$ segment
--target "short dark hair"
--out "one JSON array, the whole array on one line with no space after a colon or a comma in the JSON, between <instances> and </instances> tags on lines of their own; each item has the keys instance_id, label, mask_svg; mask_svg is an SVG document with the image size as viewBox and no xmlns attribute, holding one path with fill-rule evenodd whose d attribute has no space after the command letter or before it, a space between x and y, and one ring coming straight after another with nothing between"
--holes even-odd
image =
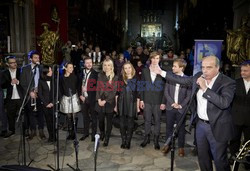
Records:
<instances>
[{"instance_id":1,"label":"short dark hair","mask_svg":"<svg viewBox=\"0 0 250 171\"><path fill-rule=\"evenodd\" d=\"M92 60L92 58L88 56L87 55L84 59L84 61L88 60Z\"/></svg>"},{"instance_id":2,"label":"short dark hair","mask_svg":"<svg viewBox=\"0 0 250 171\"><path fill-rule=\"evenodd\" d=\"M250 66L250 60L247 60L243 62L242 61L241 66Z\"/></svg>"},{"instance_id":3,"label":"short dark hair","mask_svg":"<svg viewBox=\"0 0 250 171\"><path fill-rule=\"evenodd\" d=\"M39 52L36 50L32 50L28 53L28 57L29 59L33 58L34 55L39 55L40 56Z\"/></svg>"},{"instance_id":4,"label":"short dark hair","mask_svg":"<svg viewBox=\"0 0 250 171\"><path fill-rule=\"evenodd\" d=\"M45 79L47 75L49 72L49 68L51 68L51 66L47 65L43 65L42 67L42 71L41 78L44 79Z\"/></svg>"},{"instance_id":5,"label":"short dark hair","mask_svg":"<svg viewBox=\"0 0 250 171\"><path fill-rule=\"evenodd\" d=\"M5 62L8 62L9 59L16 59L16 56L8 56L6 57L5 58Z\"/></svg>"}]
</instances>

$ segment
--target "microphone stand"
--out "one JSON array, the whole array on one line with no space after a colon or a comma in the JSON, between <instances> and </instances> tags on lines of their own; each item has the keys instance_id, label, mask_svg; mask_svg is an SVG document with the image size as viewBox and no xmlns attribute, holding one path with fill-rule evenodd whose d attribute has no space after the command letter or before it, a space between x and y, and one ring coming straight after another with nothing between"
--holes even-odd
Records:
<instances>
[{"instance_id":1,"label":"microphone stand","mask_svg":"<svg viewBox=\"0 0 250 171\"><path fill-rule=\"evenodd\" d=\"M173 132L172 135L169 136L165 144L163 145L168 145L168 147L171 143L171 169L169 170L173 171L174 169L173 170L174 165L175 149L175 141L178 134L179 130L181 126L184 122L186 117L186 115L196 95L199 90L199 86L197 86L185 110L182 115L177 124L174 124L173 128ZM187 131L190 135L190 130L186 130L186 133ZM191 122L190 125L192 124Z\"/></svg>"},{"instance_id":2,"label":"microphone stand","mask_svg":"<svg viewBox=\"0 0 250 171\"><path fill-rule=\"evenodd\" d=\"M69 89L69 93L71 98L70 97L71 101L72 112L73 120L74 131L75 137L74 142L73 142L75 150L76 160L76 168L75 168L69 164L66 165L68 166L74 171L80 171L79 167L78 166L78 152L79 142L77 138L77 133L76 128L77 130L76 125L76 121L73 110L73 100L72 91L73 90Z\"/></svg>"},{"instance_id":3,"label":"microphone stand","mask_svg":"<svg viewBox=\"0 0 250 171\"><path fill-rule=\"evenodd\" d=\"M96 171L97 165L97 157L99 144L99 140L98 140L95 153L94 160L94 171Z\"/></svg>"},{"instance_id":4,"label":"microphone stand","mask_svg":"<svg viewBox=\"0 0 250 171\"><path fill-rule=\"evenodd\" d=\"M36 67L39 65L36 65L32 70L31 68L31 73L34 68L34 73L33 73L28 85L27 89L20 108L18 114L17 120L16 121L20 127L21 137L20 141L22 141L22 147L23 151L22 160L24 166L26 166L26 153L25 136L25 131L24 126L25 128L24 117L24 109L25 103L27 99L31 85L34 79L34 77L36 74ZM21 117L21 121L20 119ZM31 164L30 162L29 164Z\"/></svg>"},{"instance_id":5,"label":"microphone stand","mask_svg":"<svg viewBox=\"0 0 250 171\"><path fill-rule=\"evenodd\" d=\"M55 95L55 88L54 90L55 84L55 68L53 65L53 75L52 80L53 90L52 88L53 94L53 104L55 104L55 106L53 106L53 114L54 112L53 121L53 143L56 138L56 155L57 153L56 160L56 168L54 168L50 165L47 165L48 167L54 171L60 171L59 162L59 131L58 127L59 121L58 106L59 102L59 65L54 65L57 67L56 70L57 71L56 76L56 98ZM54 134L56 134L55 138L54 135Z\"/></svg>"}]
</instances>

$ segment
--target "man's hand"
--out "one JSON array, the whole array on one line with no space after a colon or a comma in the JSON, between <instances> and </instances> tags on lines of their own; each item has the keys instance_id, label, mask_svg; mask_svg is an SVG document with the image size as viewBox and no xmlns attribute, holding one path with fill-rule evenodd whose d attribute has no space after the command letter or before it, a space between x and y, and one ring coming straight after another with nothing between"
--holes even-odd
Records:
<instances>
[{"instance_id":1,"label":"man's hand","mask_svg":"<svg viewBox=\"0 0 250 171\"><path fill-rule=\"evenodd\" d=\"M155 73L156 74L161 75L162 71L162 70L159 65L153 67L152 68L151 66L150 71Z\"/></svg>"},{"instance_id":2,"label":"man's hand","mask_svg":"<svg viewBox=\"0 0 250 171\"><path fill-rule=\"evenodd\" d=\"M140 101L140 108L143 109L144 109L145 106L143 101Z\"/></svg>"},{"instance_id":3,"label":"man's hand","mask_svg":"<svg viewBox=\"0 0 250 171\"><path fill-rule=\"evenodd\" d=\"M114 108L114 110L117 114L117 104Z\"/></svg>"},{"instance_id":4,"label":"man's hand","mask_svg":"<svg viewBox=\"0 0 250 171\"><path fill-rule=\"evenodd\" d=\"M54 104L50 103L45 107L48 108L52 108L54 106L52 105Z\"/></svg>"},{"instance_id":5,"label":"man's hand","mask_svg":"<svg viewBox=\"0 0 250 171\"><path fill-rule=\"evenodd\" d=\"M161 104L160 106L160 110L165 110L166 109L166 105L165 104Z\"/></svg>"},{"instance_id":6,"label":"man's hand","mask_svg":"<svg viewBox=\"0 0 250 171\"><path fill-rule=\"evenodd\" d=\"M196 83L200 86L200 90L201 88L204 92L207 88L206 81L201 75L197 80Z\"/></svg>"},{"instance_id":7,"label":"man's hand","mask_svg":"<svg viewBox=\"0 0 250 171\"><path fill-rule=\"evenodd\" d=\"M82 102L85 102L85 97L81 95L80 98Z\"/></svg>"},{"instance_id":8,"label":"man's hand","mask_svg":"<svg viewBox=\"0 0 250 171\"><path fill-rule=\"evenodd\" d=\"M87 88L84 86L82 86L82 93L87 92Z\"/></svg>"},{"instance_id":9,"label":"man's hand","mask_svg":"<svg viewBox=\"0 0 250 171\"><path fill-rule=\"evenodd\" d=\"M37 98L37 93L36 93L32 91L30 93L31 98Z\"/></svg>"},{"instance_id":10,"label":"man's hand","mask_svg":"<svg viewBox=\"0 0 250 171\"><path fill-rule=\"evenodd\" d=\"M11 83L12 85L20 83L18 82L20 81L15 78L11 80Z\"/></svg>"},{"instance_id":11,"label":"man's hand","mask_svg":"<svg viewBox=\"0 0 250 171\"><path fill-rule=\"evenodd\" d=\"M99 106L103 106L102 107L105 105L106 101L105 100L102 100L98 101Z\"/></svg>"}]
</instances>

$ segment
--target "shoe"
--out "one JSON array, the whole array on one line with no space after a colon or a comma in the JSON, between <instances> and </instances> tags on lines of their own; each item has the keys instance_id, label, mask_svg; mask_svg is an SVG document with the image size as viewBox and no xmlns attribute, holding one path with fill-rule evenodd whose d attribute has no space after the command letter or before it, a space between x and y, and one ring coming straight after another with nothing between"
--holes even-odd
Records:
<instances>
[{"instance_id":1,"label":"shoe","mask_svg":"<svg viewBox=\"0 0 250 171\"><path fill-rule=\"evenodd\" d=\"M27 128L25 131L25 137L29 137L29 130Z\"/></svg>"},{"instance_id":2,"label":"shoe","mask_svg":"<svg viewBox=\"0 0 250 171\"><path fill-rule=\"evenodd\" d=\"M88 135L84 135L78 140L83 141L88 137L90 136Z\"/></svg>"},{"instance_id":3,"label":"shoe","mask_svg":"<svg viewBox=\"0 0 250 171\"><path fill-rule=\"evenodd\" d=\"M155 136L154 139L154 146L155 150L160 150L159 140L159 136Z\"/></svg>"},{"instance_id":4,"label":"shoe","mask_svg":"<svg viewBox=\"0 0 250 171\"><path fill-rule=\"evenodd\" d=\"M32 140L36 135L36 130L31 130L31 132L28 138L28 140Z\"/></svg>"},{"instance_id":5,"label":"shoe","mask_svg":"<svg viewBox=\"0 0 250 171\"><path fill-rule=\"evenodd\" d=\"M120 147L123 149L127 148L126 147L126 140L125 142L126 137L122 137L122 143Z\"/></svg>"},{"instance_id":6,"label":"shoe","mask_svg":"<svg viewBox=\"0 0 250 171\"><path fill-rule=\"evenodd\" d=\"M103 141L105 137L105 136L104 132L101 132L100 136L100 140Z\"/></svg>"},{"instance_id":7,"label":"shoe","mask_svg":"<svg viewBox=\"0 0 250 171\"><path fill-rule=\"evenodd\" d=\"M12 131L9 131L8 134L7 132L3 138L5 139L10 137L14 135L16 133Z\"/></svg>"},{"instance_id":8,"label":"shoe","mask_svg":"<svg viewBox=\"0 0 250 171\"><path fill-rule=\"evenodd\" d=\"M150 135L146 135L145 134L144 141L139 145L144 148L147 144L150 144Z\"/></svg>"},{"instance_id":9,"label":"shoe","mask_svg":"<svg viewBox=\"0 0 250 171\"><path fill-rule=\"evenodd\" d=\"M185 154L184 149L185 148L179 148L178 153L179 157L184 157Z\"/></svg>"},{"instance_id":10,"label":"shoe","mask_svg":"<svg viewBox=\"0 0 250 171\"><path fill-rule=\"evenodd\" d=\"M95 140L95 136L91 136L91 142L94 142Z\"/></svg>"},{"instance_id":11,"label":"shoe","mask_svg":"<svg viewBox=\"0 0 250 171\"><path fill-rule=\"evenodd\" d=\"M7 133L7 131L2 131L0 135L0 137L4 137Z\"/></svg>"},{"instance_id":12,"label":"shoe","mask_svg":"<svg viewBox=\"0 0 250 171\"><path fill-rule=\"evenodd\" d=\"M126 146L125 148L130 149L132 137L133 135L133 130L129 130L127 135Z\"/></svg>"},{"instance_id":13,"label":"shoe","mask_svg":"<svg viewBox=\"0 0 250 171\"><path fill-rule=\"evenodd\" d=\"M44 133L43 129L39 129L39 136L41 140L45 140L46 138L45 134Z\"/></svg>"},{"instance_id":14,"label":"shoe","mask_svg":"<svg viewBox=\"0 0 250 171\"><path fill-rule=\"evenodd\" d=\"M104 147L108 146L109 142L109 137L110 139L109 135L106 135L105 138L103 145Z\"/></svg>"},{"instance_id":15,"label":"shoe","mask_svg":"<svg viewBox=\"0 0 250 171\"><path fill-rule=\"evenodd\" d=\"M165 156L170 150L170 147L168 145L164 145L161 151Z\"/></svg>"},{"instance_id":16,"label":"shoe","mask_svg":"<svg viewBox=\"0 0 250 171\"><path fill-rule=\"evenodd\" d=\"M191 154L194 156L197 156L198 152L197 153L197 148L195 147L191 150Z\"/></svg>"}]
</instances>

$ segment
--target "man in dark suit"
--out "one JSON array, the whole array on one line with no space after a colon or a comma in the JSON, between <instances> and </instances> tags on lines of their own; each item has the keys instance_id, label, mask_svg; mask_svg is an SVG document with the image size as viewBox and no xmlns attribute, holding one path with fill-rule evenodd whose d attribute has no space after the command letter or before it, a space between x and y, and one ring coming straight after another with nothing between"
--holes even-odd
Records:
<instances>
[{"instance_id":1,"label":"man in dark suit","mask_svg":"<svg viewBox=\"0 0 250 171\"><path fill-rule=\"evenodd\" d=\"M150 67L148 68L143 69L142 74L142 78L140 82L140 83L144 85L142 89L138 88L141 93L140 102L140 108L143 109L144 113L145 125L145 135L144 140L141 144L140 146L143 147L150 143L150 137L151 127L152 116L153 114L155 123L154 130L154 148L158 150L160 149L159 141L160 129L160 120L162 111L160 111L165 109L165 98L163 97L164 87L164 81L162 77L152 72L151 70L159 65L160 57L159 53L157 52L152 52L149 57L151 62Z\"/></svg>"},{"instance_id":2,"label":"man in dark suit","mask_svg":"<svg viewBox=\"0 0 250 171\"><path fill-rule=\"evenodd\" d=\"M220 62L218 58L214 56L209 56L202 59L202 72L198 73L192 77L185 78L173 75L171 73L163 71L159 68L154 70L154 72L166 78L166 80L172 81L183 85L187 85L192 86L192 90L191 99L193 99L192 96L196 96L195 100L192 102L191 107L192 117L191 124L194 120L196 124L196 135L198 155L198 159L201 171L208 171L213 170L212 161L213 160L217 171L230 171L230 168L227 156L227 148L228 142L233 138L233 134L234 129L232 119L231 108L231 104L234 96L235 88L235 81L219 72Z\"/></svg>"},{"instance_id":3,"label":"man in dark suit","mask_svg":"<svg viewBox=\"0 0 250 171\"><path fill-rule=\"evenodd\" d=\"M6 58L6 63L8 67L3 73L3 88L7 89L6 101L7 117L8 117L9 131L4 137L5 138L7 138L15 134L15 121L16 115L19 110L21 105L22 91L21 87L19 83L20 77L20 68L17 68L17 64L15 56L9 56L7 57Z\"/></svg>"},{"instance_id":4,"label":"man in dark suit","mask_svg":"<svg viewBox=\"0 0 250 171\"><path fill-rule=\"evenodd\" d=\"M164 93L166 101L166 139L168 139L168 137L172 135L173 131L173 127L175 123L178 123L185 111L191 95L191 91L190 87L185 86L171 82L167 81L165 87ZM180 127L178 134L178 145L179 149L178 154L181 157L183 157L185 152L184 153L185 135L185 122L183 122ZM175 59L173 63L173 65L172 70L174 74L184 77L186 77L183 72L187 64L185 60L183 59ZM169 146L165 145L162 150L162 151L165 155L169 150Z\"/></svg>"},{"instance_id":5,"label":"man in dark suit","mask_svg":"<svg viewBox=\"0 0 250 171\"><path fill-rule=\"evenodd\" d=\"M241 137L243 132L244 136L244 142L247 142L250 138L250 90L249 92L250 84L250 60L243 62L241 66L241 78L237 79L236 82L236 89L235 96L233 102L232 108L233 122L235 125L236 131L236 135L232 141L230 143L230 149L232 156L235 156L236 154L239 150L241 142Z\"/></svg>"},{"instance_id":6,"label":"man in dark suit","mask_svg":"<svg viewBox=\"0 0 250 171\"><path fill-rule=\"evenodd\" d=\"M23 67L22 70L20 78L20 84L22 88L24 96L27 90L28 92L28 99L29 99L25 108L26 108L26 123L28 122L30 124L30 128L31 132L29 136L29 140L32 140L35 135L36 137L36 122L38 123L39 135L41 139L45 139L46 138L43 131L44 127L44 117L42 112L38 110L36 111L33 109L35 108L39 109L38 104L39 106L38 91L38 83L40 76L40 68L38 64L39 64L40 60L40 56L38 52L34 50L33 50L29 52L28 56L31 62L31 63ZM28 91L28 86L31 79L34 74L34 77L31 83L30 89ZM33 106L31 106L32 102L30 101L32 101L37 104ZM26 129L28 129L27 125L26 125Z\"/></svg>"},{"instance_id":7,"label":"man in dark suit","mask_svg":"<svg viewBox=\"0 0 250 171\"><path fill-rule=\"evenodd\" d=\"M85 68L82 70L81 74L81 78L82 86L81 84L82 93L80 96L80 98L82 102L82 110L84 127L83 132L83 136L79 139L83 141L84 140L89 136L89 130L90 120L92 120L92 128L91 141L94 141L95 139L95 135L97 131L97 113L95 110L96 96L96 92L97 91L89 89L95 87L97 81L98 75L98 73L93 69L93 65L92 58L90 57L86 57L84 60L84 64Z\"/></svg>"}]
</instances>

